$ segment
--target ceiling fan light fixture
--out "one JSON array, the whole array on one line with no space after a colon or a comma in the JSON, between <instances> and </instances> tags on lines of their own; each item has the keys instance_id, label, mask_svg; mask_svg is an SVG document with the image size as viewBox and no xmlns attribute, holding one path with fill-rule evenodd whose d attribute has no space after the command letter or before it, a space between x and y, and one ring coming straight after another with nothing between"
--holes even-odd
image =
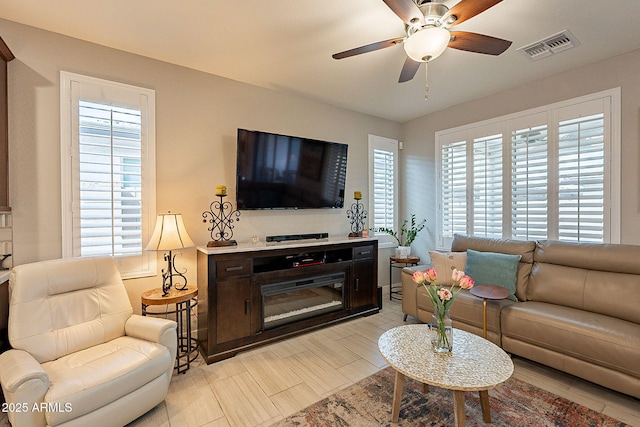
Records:
<instances>
[{"instance_id":1,"label":"ceiling fan light fixture","mask_svg":"<svg viewBox=\"0 0 640 427\"><path fill-rule=\"evenodd\" d=\"M415 61L420 62L428 62L440 56L446 49L450 41L451 36L448 30L442 27L434 26L429 26L418 30L409 35L404 44L405 51L408 56Z\"/></svg>"}]
</instances>

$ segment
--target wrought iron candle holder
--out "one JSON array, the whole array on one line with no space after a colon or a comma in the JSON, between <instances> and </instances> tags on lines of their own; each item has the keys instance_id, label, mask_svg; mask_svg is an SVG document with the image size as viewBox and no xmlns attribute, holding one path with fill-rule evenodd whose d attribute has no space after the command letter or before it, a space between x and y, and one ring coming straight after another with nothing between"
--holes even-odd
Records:
<instances>
[{"instance_id":1,"label":"wrought iron candle holder","mask_svg":"<svg viewBox=\"0 0 640 427\"><path fill-rule=\"evenodd\" d=\"M351 237L362 237L362 233L364 228L365 220L367 217L367 212L364 208L363 204L360 203L361 197L361 193L356 191L354 195L355 203L351 204L351 209L347 211L347 216L350 220L351 227L351 231L348 236Z\"/></svg>"},{"instance_id":2,"label":"wrought iron candle holder","mask_svg":"<svg viewBox=\"0 0 640 427\"><path fill-rule=\"evenodd\" d=\"M214 200L210 205L210 210L202 213L204 223L209 222L211 225L208 229L212 240L207 243L207 247L230 246L238 245L236 241L231 239L233 236L234 222L239 221L240 211L233 208L232 203L222 201L226 195L226 187L223 194L215 194L220 200Z\"/></svg>"}]
</instances>

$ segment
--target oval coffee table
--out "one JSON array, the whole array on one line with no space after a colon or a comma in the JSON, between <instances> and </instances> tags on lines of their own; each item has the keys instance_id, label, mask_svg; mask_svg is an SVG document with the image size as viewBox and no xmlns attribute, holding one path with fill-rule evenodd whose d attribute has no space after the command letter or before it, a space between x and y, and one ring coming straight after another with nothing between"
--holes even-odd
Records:
<instances>
[{"instance_id":1,"label":"oval coffee table","mask_svg":"<svg viewBox=\"0 0 640 427\"><path fill-rule=\"evenodd\" d=\"M425 384L452 390L455 421L455 426L465 426L465 412L464 391L479 391L484 422L490 423L491 419L488 390L502 384L512 375L514 367L510 358L502 349L489 341L473 334L457 329L453 330L453 349L451 353L435 353L432 347L431 337L434 332L430 331L428 325L418 324L400 326L387 331L379 338L378 345L382 356L396 371L392 412L392 422L398 421L405 377L407 376Z\"/></svg>"}]
</instances>

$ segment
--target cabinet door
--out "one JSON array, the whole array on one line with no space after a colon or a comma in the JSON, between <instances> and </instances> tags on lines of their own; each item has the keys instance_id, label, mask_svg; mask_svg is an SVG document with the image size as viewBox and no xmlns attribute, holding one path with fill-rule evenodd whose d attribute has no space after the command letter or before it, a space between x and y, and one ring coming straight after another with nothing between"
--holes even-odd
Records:
<instances>
[{"instance_id":1,"label":"cabinet door","mask_svg":"<svg viewBox=\"0 0 640 427\"><path fill-rule=\"evenodd\" d=\"M354 262L354 272L351 292L352 296L352 308L375 305L376 303L375 299L377 290L377 283L375 283L375 273L373 260L359 261Z\"/></svg>"},{"instance_id":2,"label":"cabinet door","mask_svg":"<svg viewBox=\"0 0 640 427\"><path fill-rule=\"evenodd\" d=\"M251 283L249 278L228 279L216 282L216 308L217 312L216 319L216 341L218 344L236 339L247 337L251 335L251 313L252 309L251 294Z\"/></svg>"}]
</instances>

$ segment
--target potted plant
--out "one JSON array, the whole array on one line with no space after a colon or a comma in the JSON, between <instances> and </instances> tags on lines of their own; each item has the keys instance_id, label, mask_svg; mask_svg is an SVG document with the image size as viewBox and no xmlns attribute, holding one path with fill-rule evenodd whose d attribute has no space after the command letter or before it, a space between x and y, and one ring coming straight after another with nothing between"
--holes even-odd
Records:
<instances>
[{"instance_id":1,"label":"potted plant","mask_svg":"<svg viewBox=\"0 0 640 427\"><path fill-rule=\"evenodd\" d=\"M410 220L404 220L400 228L399 234L395 230L388 228L382 228L374 229L374 231L387 233L395 238L398 243L398 247L396 249L396 258L406 258L410 257L411 245L420 231L424 229L426 225L426 219L423 219L419 222L416 221L416 215L412 213Z\"/></svg>"}]
</instances>

